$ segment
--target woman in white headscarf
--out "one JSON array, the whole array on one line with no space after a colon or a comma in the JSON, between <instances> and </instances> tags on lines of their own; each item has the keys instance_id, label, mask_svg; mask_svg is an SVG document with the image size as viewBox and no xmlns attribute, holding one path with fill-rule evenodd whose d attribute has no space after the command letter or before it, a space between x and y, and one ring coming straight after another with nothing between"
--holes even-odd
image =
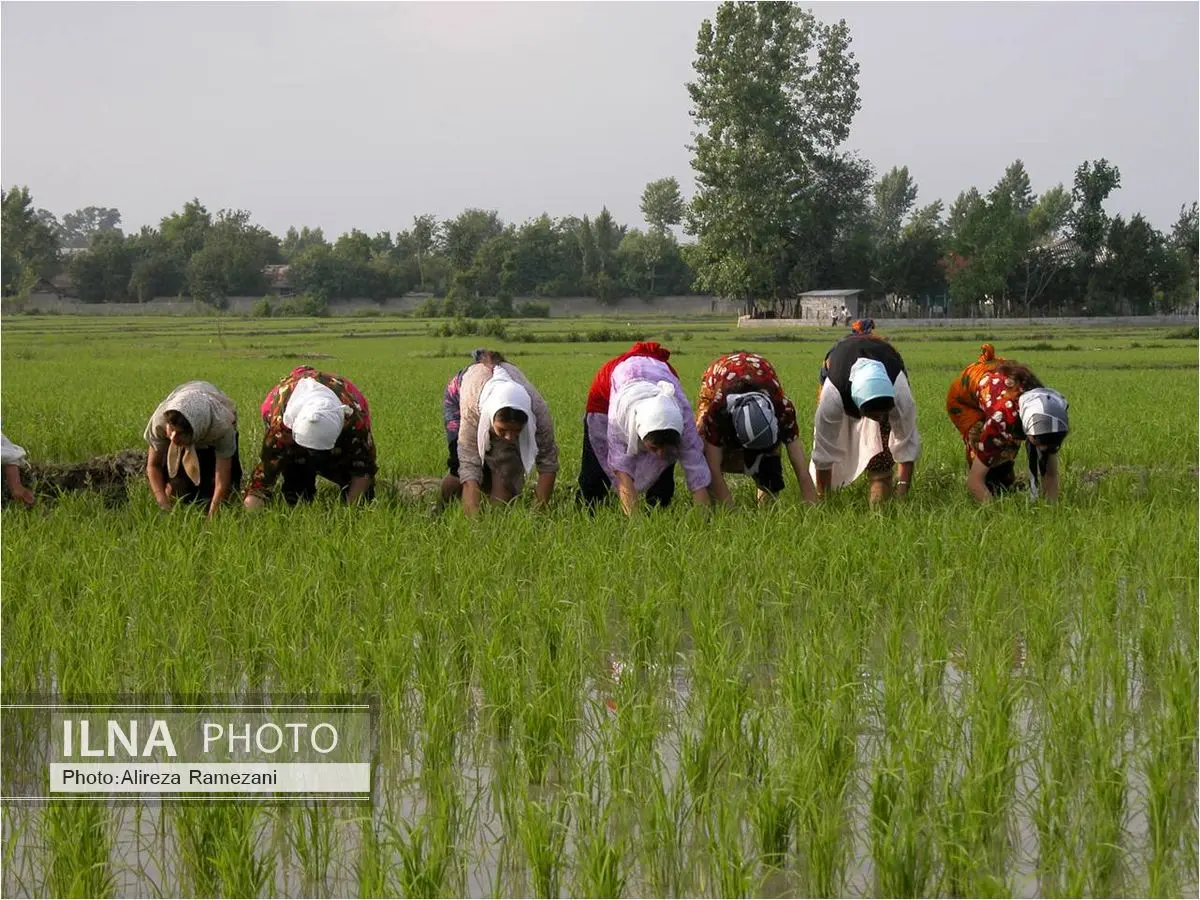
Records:
<instances>
[{"instance_id":1,"label":"woman in white headscarf","mask_svg":"<svg viewBox=\"0 0 1200 900\"><path fill-rule=\"evenodd\" d=\"M681 461L686 482L696 504L708 507L711 476L690 405L674 370L667 361L670 352L656 343L638 343L629 351L603 365L594 379L588 395L578 498L592 509L616 486L625 514L631 514L637 509L638 495L644 492L651 506L666 507L674 495L674 463Z\"/></svg>"},{"instance_id":2,"label":"woman in white headscarf","mask_svg":"<svg viewBox=\"0 0 1200 900\"><path fill-rule=\"evenodd\" d=\"M485 351L479 355L480 361L466 369L459 382L457 440L451 452L451 475L457 479L459 487L449 493L461 493L465 513L477 514L484 496L495 502L510 502L522 492L529 473L535 466L539 472L534 494L534 504L541 507L550 501L559 465L553 419L541 395L520 370L495 351Z\"/></svg>"},{"instance_id":3,"label":"woman in white headscarf","mask_svg":"<svg viewBox=\"0 0 1200 900\"><path fill-rule=\"evenodd\" d=\"M247 510L262 507L270 495L276 480L281 479L284 499L290 504L315 498L317 477L321 476L337 484L346 503L373 499L377 468L369 408L365 396L348 379L307 366L295 368L269 392L261 407L264 429L261 461L253 472L245 503Z\"/></svg>"},{"instance_id":4,"label":"woman in white headscarf","mask_svg":"<svg viewBox=\"0 0 1200 900\"><path fill-rule=\"evenodd\" d=\"M167 510L177 500L206 505L211 517L227 497L241 486L242 476L238 447L236 404L212 384L202 381L192 381L179 386L156 408L145 428L144 437L149 446L147 461L147 479L153 495L160 508Z\"/></svg>"},{"instance_id":5,"label":"woman in white headscarf","mask_svg":"<svg viewBox=\"0 0 1200 900\"><path fill-rule=\"evenodd\" d=\"M26 450L10 441L0 432L0 458L4 471L4 484L12 498L21 502L28 507L35 506L36 498L32 491L23 484L21 478L21 469L27 465Z\"/></svg>"}]
</instances>

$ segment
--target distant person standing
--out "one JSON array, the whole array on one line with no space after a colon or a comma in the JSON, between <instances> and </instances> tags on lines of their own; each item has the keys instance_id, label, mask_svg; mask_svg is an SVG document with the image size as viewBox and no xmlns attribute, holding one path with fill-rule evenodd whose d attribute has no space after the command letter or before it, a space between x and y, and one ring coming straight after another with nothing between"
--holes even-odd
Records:
<instances>
[{"instance_id":1,"label":"distant person standing","mask_svg":"<svg viewBox=\"0 0 1200 900\"><path fill-rule=\"evenodd\" d=\"M838 324L838 311L836 307L831 308L831 326L835 328Z\"/></svg>"}]
</instances>

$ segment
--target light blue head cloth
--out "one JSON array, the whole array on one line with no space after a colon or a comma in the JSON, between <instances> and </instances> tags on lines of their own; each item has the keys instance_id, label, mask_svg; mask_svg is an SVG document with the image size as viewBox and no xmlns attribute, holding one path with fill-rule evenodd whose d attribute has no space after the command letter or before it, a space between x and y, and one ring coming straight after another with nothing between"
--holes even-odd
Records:
<instances>
[{"instance_id":1,"label":"light blue head cloth","mask_svg":"<svg viewBox=\"0 0 1200 900\"><path fill-rule=\"evenodd\" d=\"M864 358L856 361L851 368L849 377L851 397L855 405L860 407L868 401L883 397L895 399L895 387L888 375L885 365L880 361Z\"/></svg>"}]
</instances>

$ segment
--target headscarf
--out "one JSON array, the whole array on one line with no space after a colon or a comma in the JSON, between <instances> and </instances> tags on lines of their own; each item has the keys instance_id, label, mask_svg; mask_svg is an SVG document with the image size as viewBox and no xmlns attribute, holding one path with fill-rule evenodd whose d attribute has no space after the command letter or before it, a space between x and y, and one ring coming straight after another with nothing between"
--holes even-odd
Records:
<instances>
[{"instance_id":1,"label":"headscarf","mask_svg":"<svg viewBox=\"0 0 1200 900\"><path fill-rule=\"evenodd\" d=\"M334 391L310 377L304 377L295 385L286 405L282 418L283 425L291 430L297 444L307 449L326 452L334 447L352 410L342 403Z\"/></svg>"},{"instance_id":2,"label":"headscarf","mask_svg":"<svg viewBox=\"0 0 1200 900\"><path fill-rule=\"evenodd\" d=\"M25 449L11 442L7 437L0 433L0 459L3 465L20 465L27 455Z\"/></svg>"},{"instance_id":3,"label":"headscarf","mask_svg":"<svg viewBox=\"0 0 1200 900\"><path fill-rule=\"evenodd\" d=\"M167 469L169 477L176 478L181 467L192 484L199 485L201 478L197 442L218 424L225 424L232 427L232 418L227 408L220 404L206 390L190 389L178 392L163 410L178 412L187 420L192 432L192 441L184 447L171 442L168 447L167 458Z\"/></svg>"},{"instance_id":4,"label":"headscarf","mask_svg":"<svg viewBox=\"0 0 1200 900\"><path fill-rule=\"evenodd\" d=\"M670 430L683 434L683 416L675 396L675 386L669 381L650 382L639 378L625 383L618 391L614 401L614 415L620 428L627 437L627 454L632 457L640 452L640 441L649 433L662 430Z\"/></svg>"},{"instance_id":5,"label":"headscarf","mask_svg":"<svg viewBox=\"0 0 1200 900\"><path fill-rule=\"evenodd\" d=\"M497 365L481 391L479 403L478 448L481 460L486 457L493 436L492 425L495 415L502 409L509 408L523 411L528 418L518 438L521 461L527 475L533 467L536 459L536 417L533 412L531 398L525 387L515 381L502 365Z\"/></svg>"},{"instance_id":6,"label":"headscarf","mask_svg":"<svg viewBox=\"0 0 1200 900\"><path fill-rule=\"evenodd\" d=\"M778 443L778 422L771 400L763 392L747 392L729 395L726 400L726 407L732 418L738 443L746 449L757 450L766 450Z\"/></svg>"},{"instance_id":7,"label":"headscarf","mask_svg":"<svg viewBox=\"0 0 1200 900\"><path fill-rule=\"evenodd\" d=\"M852 365L849 376L851 397L854 404L859 407L871 400L884 397L895 399L895 388L883 363L877 360L860 358Z\"/></svg>"},{"instance_id":8,"label":"headscarf","mask_svg":"<svg viewBox=\"0 0 1200 900\"><path fill-rule=\"evenodd\" d=\"M1023 393L1017 403L1022 428L1027 438L1068 433L1068 404L1065 398L1057 392L1046 388L1034 388ZM1038 449L1030 443L1026 445L1030 475L1029 492L1034 500L1038 497L1041 477L1047 472L1050 453Z\"/></svg>"},{"instance_id":9,"label":"headscarf","mask_svg":"<svg viewBox=\"0 0 1200 900\"><path fill-rule=\"evenodd\" d=\"M1018 405L1022 429L1027 437L1035 437L1069 431L1068 422L1068 404L1065 398L1057 392L1047 388L1033 388L1021 394Z\"/></svg>"},{"instance_id":10,"label":"headscarf","mask_svg":"<svg viewBox=\"0 0 1200 900\"><path fill-rule=\"evenodd\" d=\"M875 324L874 320L870 318L855 319L851 324L851 330L853 334L872 334L874 330Z\"/></svg>"}]
</instances>

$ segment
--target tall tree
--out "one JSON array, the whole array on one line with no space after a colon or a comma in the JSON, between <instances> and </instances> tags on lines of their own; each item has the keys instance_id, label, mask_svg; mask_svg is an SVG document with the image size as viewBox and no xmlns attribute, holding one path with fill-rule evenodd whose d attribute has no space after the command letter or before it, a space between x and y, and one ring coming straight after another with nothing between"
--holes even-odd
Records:
<instances>
[{"instance_id":1,"label":"tall tree","mask_svg":"<svg viewBox=\"0 0 1200 900\"><path fill-rule=\"evenodd\" d=\"M19 294L31 290L39 280L47 280L55 275L59 267L58 240L50 225L38 215L32 204L32 198L27 186L0 192L0 257L0 275L3 279L2 289L5 295Z\"/></svg>"},{"instance_id":2,"label":"tall tree","mask_svg":"<svg viewBox=\"0 0 1200 900\"><path fill-rule=\"evenodd\" d=\"M290 226L280 244L281 254L286 261L290 261L301 252L311 246L327 244L321 227L311 228L304 226L298 231L295 227Z\"/></svg>"},{"instance_id":3,"label":"tall tree","mask_svg":"<svg viewBox=\"0 0 1200 900\"><path fill-rule=\"evenodd\" d=\"M267 282L264 267L281 259L279 240L263 228L251 224L249 212L241 210L222 210L206 232L203 246L189 258L186 268L188 290L192 297L221 306L227 297L260 295L266 290Z\"/></svg>"},{"instance_id":4,"label":"tall tree","mask_svg":"<svg viewBox=\"0 0 1200 900\"><path fill-rule=\"evenodd\" d=\"M667 177L650 182L646 185L641 198L641 211L645 220L651 229L661 234L666 233L669 227L680 224L683 218L684 206L678 181L675 177Z\"/></svg>"},{"instance_id":5,"label":"tall tree","mask_svg":"<svg viewBox=\"0 0 1200 900\"><path fill-rule=\"evenodd\" d=\"M779 304L794 291L794 271L802 260L813 271L812 250L799 236L816 234L841 199L826 194L851 167L832 168L858 106L858 65L850 51L850 32L844 21L827 26L797 4L785 2L722 3L713 21L702 21L693 66L697 77L687 85L697 126L692 161L698 187L687 217L688 232L698 236L698 286L722 296L742 298L750 307L759 302Z\"/></svg>"},{"instance_id":6,"label":"tall tree","mask_svg":"<svg viewBox=\"0 0 1200 900\"><path fill-rule=\"evenodd\" d=\"M444 222L442 226L442 240L445 252L453 268L462 271L468 269L472 264L476 254L485 241L502 233L504 229L504 224L495 210L485 210L473 208L462 212L455 219Z\"/></svg>"},{"instance_id":7,"label":"tall tree","mask_svg":"<svg viewBox=\"0 0 1200 900\"><path fill-rule=\"evenodd\" d=\"M212 226L212 216L198 199L194 199L184 204L183 210L163 218L160 223L160 232L180 262L181 267L186 265L192 255L196 253L203 247L209 230Z\"/></svg>"},{"instance_id":8,"label":"tall tree","mask_svg":"<svg viewBox=\"0 0 1200 900\"><path fill-rule=\"evenodd\" d=\"M624 226L618 226L607 207L603 207L601 211L592 222L592 229L595 239L596 255L599 272L612 275L616 267L616 256L619 245L625 231Z\"/></svg>"},{"instance_id":9,"label":"tall tree","mask_svg":"<svg viewBox=\"0 0 1200 900\"><path fill-rule=\"evenodd\" d=\"M1127 221L1119 215L1112 220L1106 244L1107 253L1097 272L1097 288L1091 299L1100 303L1100 311L1122 314L1144 315L1156 312L1156 290L1165 261L1163 236L1139 214L1135 214Z\"/></svg>"},{"instance_id":10,"label":"tall tree","mask_svg":"<svg viewBox=\"0 0 1200 900\"><path fill-rule=\"evenodd\" d=\"M994 190L1005 195L1011 199L1011 204L1015 212L1023 216L1028 214L1034 205L1035 196L1032 190L1030 179L1022 160L1017 159L1007 167L1004 175Z\"/></svg>"},{"instance_id":11,"label":"tall tree","mask_svg":"<svg viewBox=\"0 0 1200 900\"><path fill-rule=\"evenodd\" d=\"M1111 193L1120 187L1120 170L1115 166L1111 166L1105 158L1092 163L1084 162L1076 169L1072 194L1074 210L1069 220L1073 239L1083 254L1088 265L1094 265L1097 256L1103 248L1110 229L1110 221L1102 206Z\"/></svg>"},{"instance_id":12,"label":"tall tree","mask_svg":"<svg viewBox=\"0 0 1200 900\"><path fill-rule=\"evenodd\" d=\"M85 303L109 303L126 301L130 295L131 277L133 273L133 260L127 240L117 231L112 229L93 233L86 250L74 255L70 261L70 273L80 300Z\"/></svg>"},{"instance_id":13,"label":"tall tree","mask_svg":"<svg viewBox=\"0 0 1200 900\"><path fill-rule=\"evenodd\" d=\"M426 282L425 263L429 256L435 251L438 237L438 225L436 217L430 213L414 217L411 233L413 241L413 250L418 272L421 290L425 290Z\"/></svg>"},{"instance_id":14,"label":"tall tree","mask_svg":"<svg viewBox=\"0 0 1200 900\"><path fill-rule=\"evenodd\" d=\"M105 207L89 206L64 215L61 224L61 233L62 247L78 249L87 247L93 234L108 231L120 231L121 215L118 209Z\"/></svg>"},{"instance_id":15,"label":"tall tree","mask_svg":"<svg viewBox=\"0 0 1200 900\"><path fill-rule=\"evenodd\" d=\"M894 242L898 240L903 223L915 203L918 193L918 187L909 174L908 167L894 167L874 185L874 212L877 234L884 242Z\"/></svg>"}]
</instances>

